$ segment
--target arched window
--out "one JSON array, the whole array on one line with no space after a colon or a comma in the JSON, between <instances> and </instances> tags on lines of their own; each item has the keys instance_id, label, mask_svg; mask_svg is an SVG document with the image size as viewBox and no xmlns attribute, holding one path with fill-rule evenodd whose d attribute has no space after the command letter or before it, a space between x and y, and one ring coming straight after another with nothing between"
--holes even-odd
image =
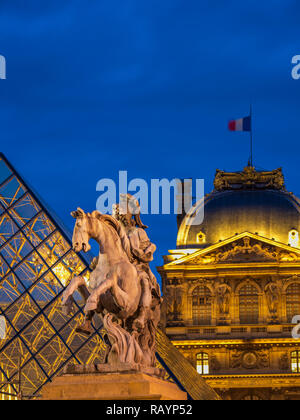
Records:
<instances>
[{"instance_id":1,"label":"arched window","mask_svg":"<svg viewBox=\"0 0 300 420\"><path fill-rule=\"evenodd\" d=\"M298 315L300 315L300 284L296 283L293 283L287 288L286 293L286 304L287 318L288 322L292 321L293 316Z\"/></svg>"},{"instance_id":2,"label":"arched window","mask_svg":"<svg viewBox=\"0 0 300 420\"><path fill-rule=\"evenodd\" d=\"M201 353L197 354L197 359L196 366L197 372L201 375L208 375L209 373L209 358L207 353Z\"/></svg>"},{"instance_id":3,"label":"arched window","mask_svg":"<svg viewBox=\"0 0 300 420\"><path fill-rule=\"evenodd\" d=\"M294 229L289 232L289 238L288 243L293 247L299 247L299 234L297 230Z\"/></svg>"},{"instance_id":4,"label":"arched window","mask_svg":"<svg viewBox=\"0 0 300 420\"><path fill-rule=\"evenodd\" d=\"M193 325L211 325L211 319L212 299L210 290L205 286L199 286L194 289L192 297L192 307Z\"/></svg>"},{"instance_id":5,"label":"arched window","mask_svg":"<svg viewBox=\"0 0 300 420\"><path fill-rule=\"evenodd\" d=\"M239 300L240 322L242 324L257 324L259 320L259 306L258 293L256 288L252 284L248 284L240 289L239 296Z\"/></svg>"},{"instance_id":6,"label":"arched window","mask_svg":"<svg viewBox=\"0 0 300 420\"><path fill-rule=\"evenodd\" d=\"M300 351L293 351L291 354L291 369L293 373L300 373Z\"/></svg>"}]
</instances>

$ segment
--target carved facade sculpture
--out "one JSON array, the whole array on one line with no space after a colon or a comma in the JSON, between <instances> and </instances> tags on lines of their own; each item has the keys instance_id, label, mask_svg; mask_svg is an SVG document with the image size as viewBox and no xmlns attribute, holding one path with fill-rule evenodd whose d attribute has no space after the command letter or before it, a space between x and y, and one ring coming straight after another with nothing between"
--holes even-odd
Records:
<instances>
[{"instance_id":1,"label":"carved facade sculpture","mask_svg":"<svg viewBox=\"0 0 300 420\"><path fill-rule=\"evenodd\" d=\"M243 171L239 172L225 172L217 169L215 177L214 182L215 190L220 191L230 189L234 190L247 188L262 189L271 188L279 190L284 190L284 179L281 168L271 171L256 171L254 167L246 166Z\"/></svg>"},{"instance_id":2,"label":"carved facade sculpture","mask_svg":"<svg viewBox=\"0 0 300 420\"><path fill-rule=\"evenodd\" d=\"M221 281L216 287L215 289L219 313L221 317L229 314L230 308L230 300L231 290L227 283Z\"/></svg>"},{"instance_id":3,"label":"carved facade sculpture","mask_svg":"<svg viewBox=\"0 0 300 420\"><path fill-rule=\"evenodd\" d=\"M80 209L71 214L76 220L73 236L73 249L77 252L83 251L87 252L90 248L89 240L94 239L99 243L100 253L94 264L94 270L90 276L88 287L83 277L77 277L73 279L63 294L63 305L69 313L73 303L73 293L78 289L86 302L84 310L86 315L85 323L77 330L88 335L92 332L92 319L96 313L102 317L104 329L106 330L109 349L106 362L111 365L117 365L121 363L137 364L141 366L155 368L155 335L160 318L161 296L160 289L155 277L151 271L149 265L156 247L150 241L145 231L146 226L142 224L138 210L139 206L138 202L129 195L125 195L119 205L114 206L113 216L104 215L97 211L86 213Z\"/></svg>"},{"instance_id":4,"label":"carved facade sculpture","mask_svg":"<svg viewBox=\"0 0 300 420\"><path fill-rule=\"evenodd\" d=\"M264 245L263 243L254 240L246 236L235 242L235 241L223 247L216 252L212 252L206 255L200 255L194 258L191 262L195 264L230 263L246 261L257 262L269 261L272 262L295 261L299 260L299 256L295 252L285 251L274 246L270 245Z\"/></svg>"},{"instance_id":5,"label":"carved facade sculpture","mask_svg":"<svg viewBox=\"0 0 300 420\"><path fill-rule=\"evenodd\" d=\"M234 369L237 368L251 369L262 368L267 368L269 365L269 355L268 351L262 350L256 350L248 349L244 351L233 351L231 354L230 367Z\"/></svg>"},{"instance_id":6,"label":"carved facade sculpture","mask_svg":"<svg viewBox=\"0 0 300 420\"><path fill-rule=\"evenodd\" d=\"M182 318L182 297L180 296L176 296L173 302L172 309L171 313L170 313L172 321L180 321Z\"/></svg>"},{"instance_id":7,"label":"carved facade sculpture","mask_svg":"<svg viewBox=\"0 0 300 420\"><path fill-rule=\"evenodd\" d=\"M166 308L168 323L170 323L171 322L174 326L174 323L181 323L182 319L182 292L180 288L180 287L173 286L169 286L166 290L164 297L164 299L166 302Z\"/></svg>"},{"instance_id":8,"label":"carved facade sculpture","mask_svg":"<svg viewBox=\"0 0 300 420\"><path fill-rule=\"evenodd\" d=\"M287 352L286 352L282 354L279 360L279 368L284 371L289 370L290 366L289 357Z\"/></svg>"},{"instance_id":9,"label":"carved facade sculpture","mask_svg":"<svg viewBox=\"0 0 300 420\"><path fill-rule=\"evenodd\" d=\"M279 307L280 297L280 291L278 285L274 282L269 282L265 288L265 291L268 308L270 313L272 322L277 322L278 320Z\"/></svg>"}]
</instances>

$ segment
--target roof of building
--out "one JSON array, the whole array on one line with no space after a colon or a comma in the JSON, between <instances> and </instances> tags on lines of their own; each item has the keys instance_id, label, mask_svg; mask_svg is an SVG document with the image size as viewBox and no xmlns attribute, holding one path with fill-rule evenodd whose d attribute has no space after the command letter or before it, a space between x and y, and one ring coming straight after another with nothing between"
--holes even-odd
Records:
<instances>
[{"instance_id":1,"label":"roof of building","mask_svg":"<svg viewBox=\"0 0 300 420\"><path fill-rule=\"evenodd\" d=\"M289 231L300 229L300 201L296 196L286 191L284 180L281 168L273 171L258 171L253 167L249 166L240 172L226 172L217 170L214 182L215 189L202 200L198 201L188 213L182 222L178 232L177 243L177 248L203 248L240 233L247 231L283 243L289 244ZM202 210L204 205L204 218L201 224L191 224L196 212Z\"/></svg>"}]
</instances>

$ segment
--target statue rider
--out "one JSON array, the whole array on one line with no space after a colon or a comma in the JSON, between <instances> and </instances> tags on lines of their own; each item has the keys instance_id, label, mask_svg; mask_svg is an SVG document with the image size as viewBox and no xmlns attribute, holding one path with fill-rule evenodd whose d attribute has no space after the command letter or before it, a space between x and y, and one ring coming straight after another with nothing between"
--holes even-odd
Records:
<instances>
[{"instance_id":1,"label":"statue rider","mask_svg":"<svg viewBox=\"0 0 300 420\"><path fill-rule=\"evenodd\" d=\"M153 260L153 255L156 249L155 245L151 243L145 230L148 227L142 223L140 216L140 207L138 202L134 197L129 194L120 194L120 204L114 204L112 211L112 216L116 218L122 225L126 233L130 243L132 258L132 262L136 267L141 285L141 296L139 304L138 315L134 321L133 328L140 330L145 326L145 321L149 318L149 314L152 305L153 297L160 303L162 302L160 287L148 264ZM91 322L95 312L91 310L86 316L83 324L77 327L75 331L89 335L92 333ZM97 267L98 257L94 257L90 267L93 270ZM156 317L161 314L155 314Z\"/></svg>"},{"instance_id":2,"label":"statue rider","mask_svg":"<svg viewBox=\"0 0 300 420\"><path fill-rule=\"evenodd\" d=\"M133 326L138 329L142 329L150 311L153 297L155 297L161 303L161 291L156 279L150 268L149 264L153 259L153 255L157 247L150 241L145 229L148 227L142 223L140 216L140 207L137 199L129 194L120 194L120 204L115 204L113 207L113 216L123 225L130 243L133 260L132 262L136 267L141 285L142 292L139 304L139 311L138 316L135 320Z\"/></svg>"}]
</instances>

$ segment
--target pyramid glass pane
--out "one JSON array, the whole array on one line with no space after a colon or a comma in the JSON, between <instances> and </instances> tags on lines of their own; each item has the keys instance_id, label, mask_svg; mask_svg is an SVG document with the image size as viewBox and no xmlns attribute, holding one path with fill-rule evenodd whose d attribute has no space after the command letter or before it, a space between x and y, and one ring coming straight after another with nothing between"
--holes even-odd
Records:
<instances>
[{"instance_id":1,"label":"pyramid glass pane","mask_svg":"<svg viewBox=\"0 0 300 420\"><path fill-rule=\"evenodd\" d=\"M76 325L83 320L82 300L79 294L75 296L75 308L71 316L64 316L61 306L61 296L65 287L74 276L83 274L88 281L89 271L86 260L72 251L70 239L55 218L40 201L4 157L0 154L0 316L4 318L6 323L6 336L0 340L0 399L14 399L20 390L18 378L21 371L21 390L23 397L37 396L42 386L61 371L66 363L87 363L100 362L106 349L100 332L96 330L89 338L75 332Z\"/></svg>"},{"instance_id":2,"label":"pyramid glass pane","mask_svg":"<svg viewBox=\"0 0 300 420\"><path fill-rule=\"evenodd\" d=\"M0 335L0 400L20 398L20 391L23 398L34 398L39 395L42 387L60 373L66 364L90 364L103 362L105 354L105 345L102 339L103 332L99 321L94 327L94 331L89 337L75 332L75 328L83 321L83 300L77 292L74 296L75 302L73 311L70 316L64 315L61 305L61 296L69 281L77 275L81 275L89 282L89 269L86 255L78 255L73 252L70 236L61 222L57 217L28 185L0 152L0 321L5 320L6 333L3 339ZM166 378L170 379L170 375L182 389L186 389L188 395L200 395L205 384L179 352L160 330L158 337L157 366L164 367L167 371ZM187 380L185 371L190 371L191 379Z\"/></svg>"}]
</instances>

